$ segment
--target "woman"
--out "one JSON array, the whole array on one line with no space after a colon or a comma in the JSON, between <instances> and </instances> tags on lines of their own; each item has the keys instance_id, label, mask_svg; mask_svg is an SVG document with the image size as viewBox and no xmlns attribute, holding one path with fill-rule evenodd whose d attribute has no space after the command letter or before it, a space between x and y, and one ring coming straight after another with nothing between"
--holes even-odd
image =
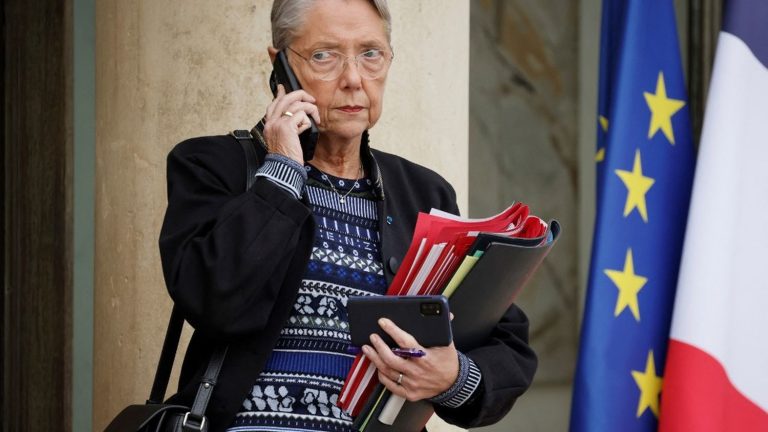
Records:
<instances>
[{"instance_id":1,"label":"woman","mask_svg":"<svg viewBox=\"0 0 768 432\"><path fill-rule=\"evenodd\" d=\"M179 391L171 400L190 404L213 349L226 343L230 347L207 411L211 431L305 430L350 431L353 418L336 406L339 392L351 364L345 307L347 295L383 295L408 247L418 212L437 208L458 214L453 188L436 173L398 157L368 148L367 132L380 118L385 81L393 58L390 46L390 17L385 0L275 0L272 12L273 46L267 49L272 60L283 49L303 89L286 94L281 85L258 128L260 167L253 187L246 191L244 150L229 136L196 138L179 144L168 156L169 203L159 243L168 290L195 330L182 367ZM527 318L513 305L485 346L462 354L452 346L426 349L426 357L408 360L397 357L374 335L364 352L377 366L380 381L396 394L411 400L430 399L441 418L466 428L499 421L530 383L536 367L536 357L527 344ZM311 117L321 130L313 160L304 161L298 135L309 127ZM382 327L403 347L418 347L418 342L390 322L382 322Z\"/></svg>"}]
</instances>

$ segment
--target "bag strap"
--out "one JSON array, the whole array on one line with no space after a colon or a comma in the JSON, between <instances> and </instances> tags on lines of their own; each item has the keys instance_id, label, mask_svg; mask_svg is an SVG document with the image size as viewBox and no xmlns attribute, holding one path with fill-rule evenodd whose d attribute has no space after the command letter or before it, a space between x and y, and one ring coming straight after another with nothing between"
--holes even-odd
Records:
<instances>
[{"instance_id":1,"label":"bag strap","mask_svg":"<svg viewBox=\"0 0 768 432\"><path fill-rule=\"evenodd\" d=\"M151 392L146 404L159 404L163 402L169 381L183 326L184 319L179 308L174 304L169 321ZM227 346L218 349L213 354L201 383L190 413L185 418L183 427L192 430L204 430L204 413L216 382L227 351ZM246 159L246 188L250 189L255 180L255 175L258 168L258 156L255 149L254 137L248 130L234 130L230 134L242 145ZM189 424L188 420L198 421L199 426Z\"/></svg>"},{"instance_id":2,"label":"bag strap","mask_svg":"<svg viewBox=\"0 0 768 432\"><path fill-rule=\"evenodd\" d=\"M169 322L153 384L149 399L145 402L148 404L159 404L163 402L170 376L174 360L177 350L183 325L184 319L178 307L174 305Z\"/></svg>"},{"instance_id":3,"label":"bag strap","mask_svg":"<svg viewBox=\"0 0 768 432\"><path fill-rule=\"evenodd\" d=\"M229 346L222 346L217 348L211 358L198 390L190 411L185 414L182 423L182 431L187 432L192 432L207 431L206 425L207 421L205 413L209 401L212 394L222 365Z\"/></svg>"},{"instance_id":4,"label":"bag strap","mask_svg":"<svg viewBox=\"0 0 768 432\"><path fill-rule=\"evenodd\" d=\"M246 190L249 190L255 181L256 172L258 168L258 159L255 147L254 137L249 130L234 130L229 134L232 136L240 143L244 151L246 159Z\"/></svg>"}]
</instances>

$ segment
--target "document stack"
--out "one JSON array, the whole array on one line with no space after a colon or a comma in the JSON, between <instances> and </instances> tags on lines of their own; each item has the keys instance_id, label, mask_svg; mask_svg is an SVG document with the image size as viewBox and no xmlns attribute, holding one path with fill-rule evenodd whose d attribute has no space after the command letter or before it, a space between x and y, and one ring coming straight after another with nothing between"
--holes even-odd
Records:
<instances>
[{"instance_id":1,"label":"document stack","mask_svg":"<svg viewBox=\"0 0 768 432\"><path fill-rule=\"evenodd\" d=\"M483 344L524 285L537 269L558 238L560 229L557 221L546 222L530 213L528 206L518 201L497 215L486 219L467 219L437 210L419 214L411 244L386 295L428 295L441 294L448 297L453 315L452 328L455 345L458 350L465 352ZM343 387L339 401L342 408L356 417L355 427L365 432L421 430L433 412L430 402L406 402L401 398L391 394L378 381L375 367L364 355L359 354L354 361Z\"/></svg>"}]
</instances>

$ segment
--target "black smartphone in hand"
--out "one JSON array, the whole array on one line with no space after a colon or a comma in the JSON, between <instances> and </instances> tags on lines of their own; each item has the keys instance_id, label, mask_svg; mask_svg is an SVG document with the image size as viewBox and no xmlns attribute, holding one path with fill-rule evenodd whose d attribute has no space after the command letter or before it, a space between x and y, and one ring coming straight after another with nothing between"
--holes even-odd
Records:
<instances>
[{"instance_id":1,"label":"black smartphone in hand","mask_svg":"<svg viewBox=\"0 0 768 432\"><path fill-rule=\"evenodd\" d=\"M351 340L351 345L359 347L365 344L370 344L369 338L370 334L375 333L381 337L389 347L398 347L393 339L385 332L381 328L378 323L378 318L388 318L404 331L412 335L422 347L448 346L452 340L452 335L449 306L447 299L442 295L422 296L385 296L349 296L347 302L347 307Z\"/></svg>"},{"instance_id":2,"label":"black smartphone in hand","mask_svg":"<svg viewBox=\"0 0 768 432\"><path fill-rule=\"evenodd\" d=\"M277 94L277 87L279 83L284 86L286 93L301 89L302 88L291 68L289 64L284 49L277 53L273 66L273 70L269 81L270 89L275 97ZM312 117L308 115L310 124L310 128L306 130L299 135L304 161L312 160L319 135L319 131Z\"/></svg>"}]
</instances>

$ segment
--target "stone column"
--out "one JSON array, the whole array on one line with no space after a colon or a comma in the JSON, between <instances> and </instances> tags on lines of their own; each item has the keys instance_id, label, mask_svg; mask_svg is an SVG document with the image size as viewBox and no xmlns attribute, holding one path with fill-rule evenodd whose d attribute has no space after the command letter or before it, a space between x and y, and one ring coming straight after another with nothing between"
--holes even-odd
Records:
<instances>
[{"instance_id":1,"label":"stone column","mask_svg":"<svg viewBox=\"0 0 768 432\"><path fill-rule=\"evenodd\" d=\"M165 182L165 157L174 144L189 136L225 133L234 128L249 128L261 117L271 96L266 83L271 69L265 49L270 40L268 0L214 2L202 0L102 0L96 4L96 158L94 338L94 430L101 430L123 405L143 402L148 396L171 306L162 277L157 242L166 201ZM390 74L383 118L371 134L374 147L396 153L440 171L456 188L461 208L466 214L467 182L469 3L461 2L391 0L395 60Z\"/></svg>"}]
</instances>

